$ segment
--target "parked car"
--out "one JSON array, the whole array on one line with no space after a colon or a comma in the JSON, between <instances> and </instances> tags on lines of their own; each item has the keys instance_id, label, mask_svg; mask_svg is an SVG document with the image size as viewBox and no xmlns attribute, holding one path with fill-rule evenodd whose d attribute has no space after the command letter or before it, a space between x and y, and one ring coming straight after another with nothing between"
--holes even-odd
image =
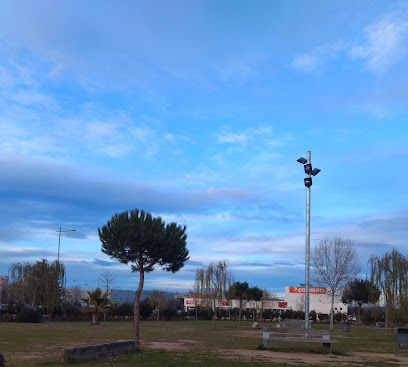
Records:
<instances>
[{"instance_id":1,"label":"parked car","mask_svg":"<svg viewBox=\"0 0 408 367\"><path fill-rule=\"evenodd\" d=\"M347 321L350 323L356 323L356 321L357 321L355 316L351 315L349 315Z\"/></svg>"}]
</instances>

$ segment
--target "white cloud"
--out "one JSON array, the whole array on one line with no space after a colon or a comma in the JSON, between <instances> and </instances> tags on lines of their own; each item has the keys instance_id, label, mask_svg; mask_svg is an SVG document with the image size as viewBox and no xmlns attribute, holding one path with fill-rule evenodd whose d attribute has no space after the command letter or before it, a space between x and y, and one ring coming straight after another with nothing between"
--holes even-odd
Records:
<instances>
[{"instance_id":1,"label":"white cloud","mask_svg":"<svg viewBox=\"0 0 408 367\"><path fill-rule=\"evenodd\" d=\"M246 82L254 78L258 75L257 69L249 62L248 62L241 59L237 60L231 60L223 62L213 66L221 81L224 82L228 82L232 80L243 82Z\"/></svg>"},{"instance_id":2,"label":"white cloud","mask_svg":"<svg viewBox=\"0 0 408 367\"><path fill-rule=\"evenodd\" d=\"M218 198L223 198L236 199L247 198L253 196L253 193L246 189L236 188L231 188L227 187L229 188L210 188L206 191L210 196Z\"/></svg>"},{"instance_id":3,"label":"white cloud","mask_svg":"<svg viewBox=\"0 0 408 367\"><path fill-rule=\"evenodd\" d=\"M274 135L272 127L267 125L257 125L252 127L245 129L241 131L233 131L232 126L224 126L215 134L217 138L217 143L222 144L234 144L238 145L245 146L254 141L259 141L259 139L266 139L265 143L269 144L270 141L274 141L273 137ZM235 149L230 152L236 151Z\"/></svg>"},{"instance_id":4,"label":"white cloud","mask_svg":"<svg viewBox=\"0 0 408 367\"><path fill-rule=\"evenodd\" d=\"M86 128L87 134L88 132L89 137L102 137L111 136L112 134L116 133L119 128L122 127L118 124L108 122L96 121L87 124Z\"/></svg>"},{"instance_id":5,"label":"white cloud","mask_svg":"<svg viewBox=\"0 0 408 367\"><path fill-rule=\"evenodd\" d=\"M34 106L38 107L40 105L49 109L53 109L57 107L57 104L54 99L50 96L43 93L38 92L31 90L27 90L25 91L20 91L14 94L11 98L16 102L22 105L29 106Z\"/></svg>"},{"instance_id":6,"label":"white cloud","mask_svg":"<svg viewBox=\"0 0 408 367\"><path fill-rule=\"evenodd\" d=\"M184 174L181 179L176 180L172 183L175 185L187 184L197 186L195 185L202 186L206 186L215 181L219 179L219 174L213 169L206 167L199 167L198 169Z\"/></svg>"},{"instance_id":7,"label":"white cloud","mask_svg":"<svg viewBox=\"0 0 408 367\"><path fill-rule=\"evenodd\" d=\"M338 57L339 52L347 50L350 57L354 59L359 59L365 61L367 68L377 74L383 74L394 64L400 61L407 52L408 30L408 22L400 19L391 15L385 15L378 20L370 24L364 28L364 36L365 42L356 43L350 48L351 40L345 42L341 40L336 41L331 44L324 44L309 51L296 55L290 65L296 70L306 72L314 72L323 66L327 60Z\"/></svg>"},{"instance_id":8,"label":"white cloud","mask_svg":"<svg viewBox=\"0 0 408 367\"><path fill-rule=\"evenodd\" d=\"M159 152L160 149L158 141L159 141L159 137L157 133L152 129L144 127L132 127L129 131L132 136L139 142L143 145L143 156L148 157L156 156Z\"/></svg>"},{"instance_id":9,"label":"white cloud","mask_svg":"<svg viewBox=\"0 0 408 367\"><path fill-rule=\"evenodd\" d=\"M178 144L182 142L193 142L193 140L189 137L184 135L171 133L169 132L165 132L163 136L165 140L169 142L169 143Z\"/></svg>"},{"instance_id":10,"label":"white cloud","mask_svg":"<svg viewBox=\"0 0 408 367\"><path fill-rule=\"evenodd\" d=\"M104 154L111 157L119 157L130 152L132 149L130 142L130 136L126 130L122 123L107 121L94 121L86 124L84 128L85 137L88 142L88 146L93 150Z\"/></svg>"},{"instance_id":11,"label":"white cloud","mask_svg":"<svg viewBox=\"0 0 408 367\"><path fill-rule=\"evenodd\" d=\"M309 72L313 71L316 69L320 62L319 58L317 56L309 54L300 54L302 55L297 55L294 59L292 63L292 67L295 69L302 71Z\"/></svg>"},{"instance_id":12,"label":"white cloud","mask_svg":"<svg viewBox=\"0 0 408 367\"><path fill-rule=\"evenodd\" d=\"M367 26L364 31L367 42L363 45L354 46L350 52L350 57L365 60L369 69L378 74L382 74L388 70L392 65L400 60L407 50L406 45L408 33L408 22L397 19L392 20L390 16L385 16L378 21Z\"/></svg>"},{"instance_id":13,"label":"white cloud","mask_svg":"<svg viewBox=\"0 0 408 367\"><path fill-rule=\"evenodd\" d=\"M341 40L337 40L330 44L324 44L314 48L308 52L301 53L295 56L291 64L292 68L299 71L306 72L313 72L319 69L327 60L335 58L345 47L345 43Z\"/></svg>"},{"instance_id":14,"label":"white cloud","mask_svg":"<svg viewBox=\"0 0 408 367\"><path fill-rule=\"evenodd\" d=\"M243 133L224 132L218 135L217 138L218 143L222 143L241 144L247 144L250 139L251 141L251 137Z\"/></svg>"},{"instance_id":15,"label":"white cloud","mask_svg":"<svg viewBox=\"0 0 408 367\"><path fill-rule=\"evenodd\" d=\"M2 88L9 88L13 86L15 82L14 79L11 74L7 69L0 65L0 84Z\"/></svg>"}]
</instances>

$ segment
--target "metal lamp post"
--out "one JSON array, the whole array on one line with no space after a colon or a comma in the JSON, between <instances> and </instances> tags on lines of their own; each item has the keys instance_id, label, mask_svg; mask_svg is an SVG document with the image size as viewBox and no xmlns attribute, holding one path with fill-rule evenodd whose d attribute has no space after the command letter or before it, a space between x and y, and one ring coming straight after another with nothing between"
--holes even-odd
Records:
<instances>
[{"instance_id":1,"label":"metal lamp post","mask_svg":"<svg viewBox=\"0 0 408 367\"><path fill-rule=\"evenodd\" d=\"M311 151L307 151L307 159L302 157L297 160L299 163L303 164L306 176L304 183L306 187L306 233L305 256L305 327L306 331L305 335L306 339L308 335L307 332L310 326L309 322L310 312L310 246L310 201L311 193L312 179L311 175L316 176L321 170L317 168L312 169L311 158Z\"/></svg>"},{"instance_id":2,"label":"metal lamp post","mask_svg":"<svg viewBox=\"0 0 408 367\"><path fill-rule=\"evenodd\" d=\"M63 229L62 227L58 227L60 228L56 231L59 233L58 250L57 260L58 272L58 278L56 286L58 290L61 285L60 280L60 260L59 262L60 252L61 234L63 232L73 232L77 230L73 229ZM56 296L56 306L54 307L57 307L59 302L59 294L57 291Z\"/></svg>"},{"instance_id":3,"label":"metal lamp post","mask_svg":"<svg viewBox=\"0 0 408 367\"><path fill-rule=\"evenodd\" d=\"M57 262L59 265L60 250L61 234L63 232L73 232L77 230L75 229L62 229L60 226L58 231L57 229L57 232L59 232L59 235L58 250Z\"/></svg>"}]
</instances>

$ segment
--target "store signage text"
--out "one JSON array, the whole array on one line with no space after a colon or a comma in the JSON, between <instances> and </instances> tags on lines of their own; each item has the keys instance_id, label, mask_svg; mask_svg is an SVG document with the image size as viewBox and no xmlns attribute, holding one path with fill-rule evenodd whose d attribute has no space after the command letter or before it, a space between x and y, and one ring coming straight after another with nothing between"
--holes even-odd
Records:
<instances>
[{"instance_id":1,"label":"store signage text","mask_svg":"<svg viewBox=\"0 0 408 367\"><path fill-rule=\"evenodd\" d=\"M327 292L327 291L326 287L309 287L309 293L320 294L326 294ZM305 287L289 287L289 293L305 293Z\"/></svg>"}]
</instances>

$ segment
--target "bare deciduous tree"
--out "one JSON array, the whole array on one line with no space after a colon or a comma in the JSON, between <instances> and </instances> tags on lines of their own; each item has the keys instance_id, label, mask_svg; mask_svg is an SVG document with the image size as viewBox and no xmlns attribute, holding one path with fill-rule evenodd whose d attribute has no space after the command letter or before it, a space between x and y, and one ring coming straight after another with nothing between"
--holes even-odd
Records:
<instances>
[{"instance_id":1,"label":"bare deciduous tree","mask_svg":"<svg viewBox=\"0 0 408 367\"><path fill-rule=\"evenodd\" d=\"M356 278L361 269L361 265L358 261L356 251L351 240L338 237L331 238L325 237L320 242L314 249L311 255L312 264L314 269L314 275L313 280L320 285L329 288L331 300L330 330L333 330L333 323L334 309L333 309L335 294L351 280Z\"/></svg>"},{"instance_id":2,"label":"bare deciduous tree","mask_svg":"<svg viewBox=\"0 0 408 367\"><path fill-rule=\"evenodd\" d=\"M160 319L160 309L162 309L165 307L168 300L165 292L160 290L151 290L149 298L149 302L152 307L156 312L156 320L159 321Z\"/></svg>"},{"instance_id":3,"label":"bare deciduous tree","mask_svg":"<svg viewBox=\"0 0 408 367\"><path fill-rule=\"evenodd\" d=\"M263 316L264 310L268 307L264 307L269 304L268 303L272 302L270 301L277 298L276 294L269 292L265 287L262 291L262 295L260 307L260 312L261 316L260 320L261 322L265 320L263 320Z\"/></svg>"},{"instance_id":4,"label":"bare deciduous tree","mask_svg":"<svg viewBox=\"0 0 408 367\"><path fill-rule=\"evenodd\" d=\"M200 280L201 274L201 267L197 267L194 283L194 287L193 296L195 311L195 318L197 321L198 317L198 310L199 304L197 304L201 301L200 307L202 304L202 296L199 294L201 286L201 278Z\"/></svg>"},{"instance_id":5,"label":"bare deciduous tree","mask_svg":"<svg viewBox=\"0 0 408 367\"><path fill-rule=\"evenodd\" d=\"M213 309L214 328L216 328L216 322L217 300L219 305L221 305L222 300L231 283L231 275L228 269L228 260L222 260L218 262L211 262L208 266L198 267L196 277L198 281L200 293L208 300L208 304L212 305Z\"/></svg>"},{"instance_id":6,"label":"bare deciduous tree","mask_svg":"<svg viewBox=\"0 0 408 367\"><path fill-rule=\"evenodd\" d=\"M110 290L111 290L117 278L114 273L108 270L106 270L100 273L98 278L101 282L103 285L107 293L110 294Z\"/></svg>"},{"instance_id":7,"label":"bare deciduous tree","mask_svg":"<svg viewBox=\"0 0 408 367\"><path fill-rule=\"evenodd\" d=\"M108 270L105 270L99 274L99 281L101 281L103 285L104 286L109 299L112 301L112 287L116 280L117 279L114 273ZM103 312L104 321L106 321L106 309L104 309Z\"/></svg>"}]
</instances>

